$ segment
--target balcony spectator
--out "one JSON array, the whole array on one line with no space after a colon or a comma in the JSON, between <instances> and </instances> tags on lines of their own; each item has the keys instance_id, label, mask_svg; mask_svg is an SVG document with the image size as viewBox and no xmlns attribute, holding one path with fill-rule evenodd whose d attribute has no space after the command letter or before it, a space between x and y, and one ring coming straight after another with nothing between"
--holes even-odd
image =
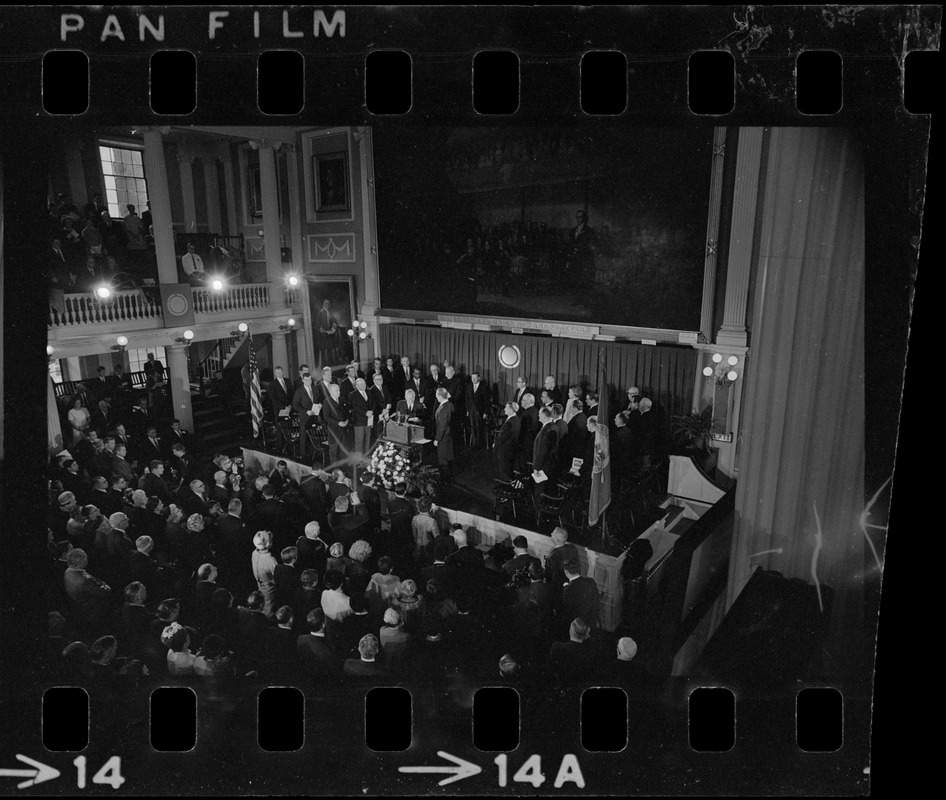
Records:
<instances>
[{"instance_id":1,"label":"balcony spectator","mask_svg":"<svg viewBox=\"0 0 946 800\"><path fill-rule=\"evenodd\" d=\"M129 253L134 259L136 264L140 263L144 252L146 248L145 237L146 233L142 219L138 216L134 205L127 205L128 213L123 219L122 223Z\"/></svg>"},{"instance_id":2,"label":"balcony spectator","mask_svg":"<svg viewBox=\"0 0 946 800\"><path fill-rule=\"evenodd\" d=\"M206 279L206 274L203 261L200 255L196 254L196 249L194 243L188 243L187 248L187 252L182 258L181 262L186 281L188 281L193 285L201 285Z\"/></svg>"},{"instance_id":3,"label":"balcony spectator","mask_svg":"<svg viewBox=\"0 0 946 800\"><path fill-rule=\"evenodd\" d=\"M106 206L102 201L102 197L100 193L95 193L92 200L83 208L83 218L91 222L93 226L97 226L100 221L100 216L102 212L106 210Z\"/></svg>"},{"instance_id":4,"label":"balcony spectator","mask_svg":"<svg viewBox=\"0 0 946 800\"><path fill-rule=\"evenodd\" d=\"M123 226L117 222L113 220L107 210L102 210L100 217L101 221L98 228L106 254L108 254L116 257L124 255L126 241L125 232Z\"/></svg>"},{"instance_id":5,"label":"balcony spectator","mask_svg":"<svg viewBox=\"0 0 946 800\"><path fill-rule=\"evenodd\" d=\"M101 257L103 254L103 237L91 218L87 219L82 233L82 238L86 247L86 252L88 256Z\"/></svg>"},{"instance_id":6,"label":"balcony spectator","mask_svg":"<svg viewBox=\"0 0 946 800\"><path fill-rule=\"evenodd\" d=\"M74 400L72 409L68 413L68 420L73 429L72 438L72 442L78 442L89 428L91 417L89 410L83 404L83 400L81 396L77 396Z\"/></svg>"}]
</instances>

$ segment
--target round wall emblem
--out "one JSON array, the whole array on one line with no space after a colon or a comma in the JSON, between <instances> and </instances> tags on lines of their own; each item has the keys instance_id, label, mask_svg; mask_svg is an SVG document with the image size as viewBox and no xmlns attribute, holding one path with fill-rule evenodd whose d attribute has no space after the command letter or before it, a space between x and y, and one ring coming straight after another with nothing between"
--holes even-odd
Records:
<instances>
[{"instance_id":1,"label":"round wall emblem","mask_svg":"<svg viewBox=\"0 0 946 800\"><path fill-rule=\"evenodd\" d=\"M166 306L169 313L174 316L183 316L187 311L189 306L187 297L180 293L176 293L169 295L166 301Z\"/></svg>"},{"instance_id":2,"label":"round wall emblem","mask_svg":"<svg viewBox=\"0 0 946 800\"><path fill-rule=\"evenodd\" d=\"M509 345L504 345L499 348L498 355L500 364L503 368L510 369L517 367L520 363L521 357L520 351L517 346Z\"/></svg>"}]
</instances>

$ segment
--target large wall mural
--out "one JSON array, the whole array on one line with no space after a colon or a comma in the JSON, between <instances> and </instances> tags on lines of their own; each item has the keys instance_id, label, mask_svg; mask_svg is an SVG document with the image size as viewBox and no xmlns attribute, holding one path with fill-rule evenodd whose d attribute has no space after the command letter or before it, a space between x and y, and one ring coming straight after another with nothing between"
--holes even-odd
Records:
<instances>
[{"instance_id":1,"label":"large wall mural","mask_svg":"<svg viewBox=\"0 0 946 800\"><path fill-rule=\"evenodd\" d=\"M382 307L386 308L548 319L695 331L699 329L711 165L712 128L612 128L597 124L592 128L380 128L374 133Z\"/></svg>"}]
</instances>

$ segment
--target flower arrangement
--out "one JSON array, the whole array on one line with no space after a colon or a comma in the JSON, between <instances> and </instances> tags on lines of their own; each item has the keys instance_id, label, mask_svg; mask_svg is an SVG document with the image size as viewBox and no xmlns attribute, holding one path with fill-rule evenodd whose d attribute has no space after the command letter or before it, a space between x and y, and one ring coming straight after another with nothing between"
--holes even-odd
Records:
<instances>
[{"instance_id":1,"label":"flower arrangement","mask_svg":"<svg viewBox=\"0 0 946 800\"><path fill-rule=\"evenodd\" d=\"M394 442L382 442L374 451L369 460L367 471L376 477L383 484L386 489L392 489L397 482L407 482L411 469L410 460L404 456Z\"/></svg>"}]
</instances>

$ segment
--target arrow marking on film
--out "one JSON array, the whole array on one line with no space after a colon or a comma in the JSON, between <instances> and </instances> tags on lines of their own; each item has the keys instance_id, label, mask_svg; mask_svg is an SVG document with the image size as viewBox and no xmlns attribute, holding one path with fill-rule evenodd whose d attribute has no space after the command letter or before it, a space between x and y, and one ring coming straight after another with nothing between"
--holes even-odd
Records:
<instances>
[{"instance_id":1,"label":"arrow marking on film","mask_svg":"<svg viewBox=\"0 0 946 800\"><path fill-rule=\"evenodd\" d=\"M420 773L451 774L448 778L439 781L438 785L443 786L480 773L482 769L477 765L443 751L438 751L438 756L446 760L452 761L456 766L417 766L399 767L399 771L403 773Z\"/></svg>"},{"instance_id":2,"label":"arrow marking on film","mask_svg":"<svg viewBox=\"0 0 946 800\"><path fill-rule=\"evenodd\" d=\"M60 777L59 771L42 763L29 758L18 753L15 758L31 766L31 769L4 769L0 768L0 777L10 776L11 777L25 777L30 779L18 784L17 788L21 789Z\"/></svg>"}]
</instances>

